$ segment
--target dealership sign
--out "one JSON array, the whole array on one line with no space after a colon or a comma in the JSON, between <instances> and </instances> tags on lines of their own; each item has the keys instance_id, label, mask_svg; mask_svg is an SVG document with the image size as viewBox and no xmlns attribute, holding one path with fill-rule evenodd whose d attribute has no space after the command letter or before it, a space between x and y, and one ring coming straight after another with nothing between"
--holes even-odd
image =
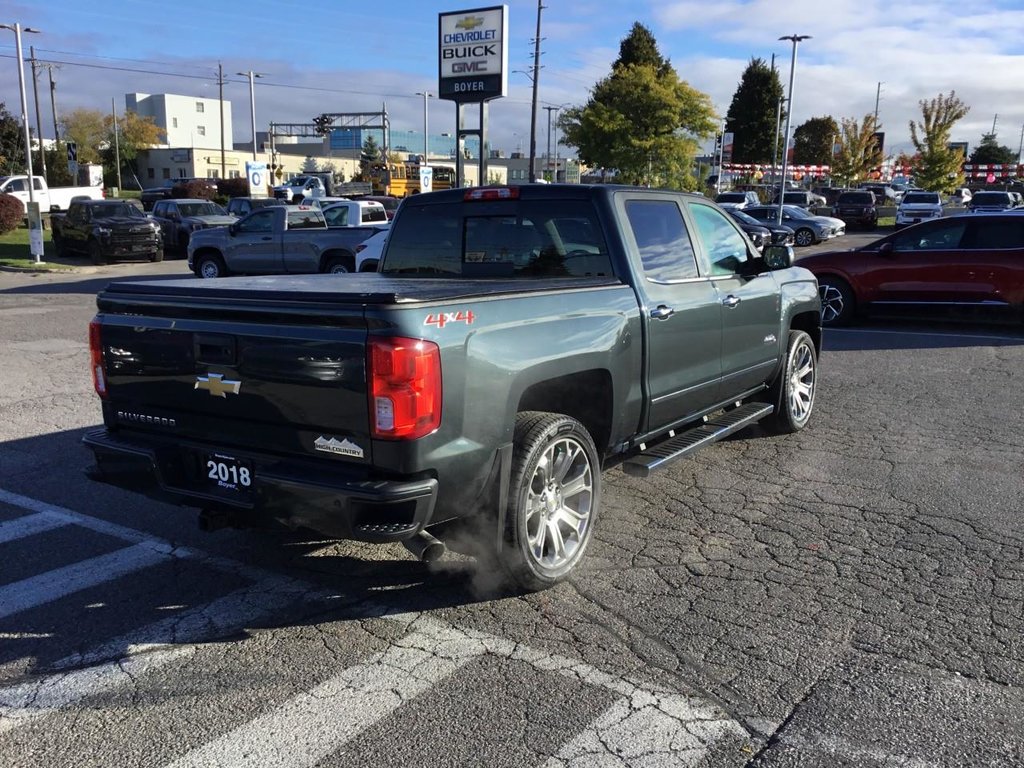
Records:
<instances>
[{"instance_id":1,"label":"dealership sign","mask_svg":"<svg viewBox=\"0 0 1024 768\"><path fill-rule=\"evenodd\" d=\"M507 5L439 14L439 98L460 102L481 102L507 95Z\"/></svg>"}]
</instances>

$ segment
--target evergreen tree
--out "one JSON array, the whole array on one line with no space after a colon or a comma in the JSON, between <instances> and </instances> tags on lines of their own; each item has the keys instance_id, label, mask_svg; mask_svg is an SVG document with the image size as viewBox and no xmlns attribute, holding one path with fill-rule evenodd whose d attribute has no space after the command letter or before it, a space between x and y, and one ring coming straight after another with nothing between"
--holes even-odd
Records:
<instances>
[{"instance_id":1,"label":"evergreen tree","mask_svg":"<svg viewBox=\"0 0 1024 768\"><path fill-rule=\"evenodd\" d=\"M951 90L948 95L941 94L928 101L923 100L919 102L922 112L922 122L909 121L911 140L920 158L915 171L915 182L922 188L930 191L949 192L964 185L963 151L950 149L949 144L952 127L969 112L969 108Z\"/></svg>"},{"instance_id":2,"label":"evergreen tree","mask_svg":"<svg viewBox=\"0 0 1024 768\"><path fill-rule=\"evenodd\" d=\"M362 165L371 164L380 161L382 156L381 149L372 134L367 136L363 143L361 152L360 161Z\"/></svg>"},{"instance_id":3,"label":"evergreen tree","mask_svg":"<svg viewBox=\"0 0 1024 768\"><path fill-rule=\"evenodd\" d=\"M715 129L714 113L709 97L681 80L671 64L661 56L651 32L637 22L620 46L620 54L609 75L594 86L590 100L584 105L566 109L558 121L563 132L562 145L575 147L581 161L595 167L615 170L619 179L627 183L698 188L692 173L693 160L701 139L709 137Z\"/></svg>"},{"instance_id":4,"label":"evergreen tree","mask_svg":"<svg viewBox=\"0 0 1024 768\"><path fill-rule=\"evenodd\" d=\"M983 135L980 143L972 153L968 162L972 164L1001 164L1005 165L1016 164L1018 155L1008 147L997 144L996 134L988 133Z\"/></svg>"},{"instance_id":5,"label":"evergreen tree","mask_svg":"<svg viewBox=\"0 0 1024 768\"><path fill-rule=\"evenodd\" d=\"M828 165L832 164L834 145L839 137L840 131L835 119L829 116L811 118L796 128L793 135L793 144L794 150L793 159L795 164Z\"/></svg>"},{"instance_id":6,"label":"evergreen tree","mask_svg":"<svg viewBox=\"0 0 1024 768\"><path fill-rule=\"evenodd\" d=\"M733 97L727 116L726 131L734 133L732 161L738 163L770 163L775 155L774 146L776 135L776 118L779 101L783 95L783 88L776 71L760 58L753 58L741 76L740 83ZM781 119L785 121L785 109Z\"/></svg>"}]
</instances>

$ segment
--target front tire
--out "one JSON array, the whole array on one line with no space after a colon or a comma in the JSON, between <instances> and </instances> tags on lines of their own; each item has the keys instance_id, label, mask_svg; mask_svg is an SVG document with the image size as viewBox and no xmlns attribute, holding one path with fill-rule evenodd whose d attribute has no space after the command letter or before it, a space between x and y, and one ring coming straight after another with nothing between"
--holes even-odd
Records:
<instances>
[{"instance_id":1,"label":"front tire","mask_svg":"<svg viewBox=\"0 0 1024 768\"><path fill-rule=\"evenodd\" d=\"M161 248L153 252L150 256L150 262L162 262L164 258L164 250Z\"/></svg>"},{"instance_id":2,"label":"front tire","mask_svg":"<svg viewBox=\"0 0 1024 768\"><path fill-rule=\"evenodd\" d=\"M805 227L797 230L795 234L795 242L797 246L806 247L815 244L817 240L813 230Z\"/></svg>"},{"instance_id":3,"label":"front tire","mask_svg":"<svg viewBox=\"0 0 1024 768\"><path fill-rule=\"evenodd\" d=\"M100 244L94 240L88 241L87 249L91 262L95 265L102 265L106 264L106 259L102 251Z\"/></svg>"},{"instance_id":4,"label":"front tire","mask_svg":"<svg viewBox=\"0 0 1024 768\"><path fill-rule=\"evenodd\" d=\"M770 400L775 406L768 425L770 431L780 434L794 433L803 430L809 421L814 406L817 378L817 351L810 336L805 331L790 331L785 362L783 367L770 389Z\"/></svg>"},{"instance_id":5,"label":"front tire","mask_svg":"<svg viewBox=\"0 0 1024 768\"><path fill-rule=\"evenodd\" d=\"M194 269L197 276L204 279L212 279L227 276L229 273L220 255L207 253L195 256Z\"/></svg>"},{"instance_id":6,"label":"front tire","mask_svg":"<svg viewBox=\"0 0 1024 768\"><path fill-rule=\"evenodd\" d=\"M540 412L526 412L516 415L512 467L506 523L506 544L502 549L502 564L518 585L529 591L543 590L567 578L583 557L597 520L601 494L601 475L597 450L589 433L579 421L566 415Z\"/></svg>"},{"instance_id":7,"label":"front tire","mask_svg":"<svg viewBox=\"0 0 1024 768\"><path fill-rule=\"evenodd\" d=\"M821 303L821 326L841 326L849 324L854 318L856 311L856 300L852 288L842 279L830 276L823 276L818 278Z\"/></svg>"}]
</instances>

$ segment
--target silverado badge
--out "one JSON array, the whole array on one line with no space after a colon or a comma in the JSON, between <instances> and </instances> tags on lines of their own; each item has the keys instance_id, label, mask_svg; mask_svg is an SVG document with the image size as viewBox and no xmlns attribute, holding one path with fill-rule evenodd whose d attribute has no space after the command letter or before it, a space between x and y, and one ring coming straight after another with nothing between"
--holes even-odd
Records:
<instances>
[{"instance_id":1,"label":"silverado badge","mask_svg":"<svg viewBox=\"0 0 1024 768\"><path fill-rule=\"evenodd\" d=\"M222 374L216 374L212 373L207 376L198 375L193 389L207 391L213 396L225 398L227 393L238 394L240 389L241 381L225 380Z\"/></svg>"},{"instance_id":2,"label":"silverado badge","mask_svg":"<svg viewBox=\"0 0 1024 768\"><path fill-rule=\"evenodd\" d=\"M322 435L314 441L314 446L316 450L359 458L364 458L364 453L363 449L346 438L339 441L336 437L326 438Z\"/></svg>"}]
</instances>

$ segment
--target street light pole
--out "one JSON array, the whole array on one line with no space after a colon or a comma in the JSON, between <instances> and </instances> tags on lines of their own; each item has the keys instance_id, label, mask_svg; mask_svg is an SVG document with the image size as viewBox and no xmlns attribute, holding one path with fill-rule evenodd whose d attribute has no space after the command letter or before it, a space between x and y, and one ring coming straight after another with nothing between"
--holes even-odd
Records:
<instances>
[{"instance_id":1,"label":"street light pole","mask_svg":"<svg viewBox=\"0 0 1024 768\"><path fill-rule=\"evenodd\" d=\"M775 176L777 172L779 140L779 135L781 127L781 116L782 104L786 101L785 97L780 96L778 101L775 125L776 129L775 134L775 139L773 147L773 152L772 175Z\"/></svg>"},{"instance_id":2,"label":"street light pole","mask_svg":"<svg viewBox=\"0 0 1024 768\"><path fill-rule=\"evenodd\" d=\"M415 94L423 97L424 148L422 165L428 165L428 135L428 99L434 95L428 91L423 92L418 92Z\"/></svg>"},{"instance_id":3,"label":"street light pole","mask_svg":"<svg viewBox=\"0 0 1024 768\"><path fill-rule=\"evenodd\" d=\"M21 108L22 112L21 118L23 127L28 183L28 193L29 203L34 203L34 185L29 122L21 36L22 31L29 33L36 33L40 31L32 28L22 28L19 22L12 25L6 24L0 24L0 28L8 29L14 31L16 42L16 57L18 69ZM35 253L35 260L37 264L41 261L41 254Z\"/></svg>"},{"instance_id":4,"label":"street light pole","mask_svg":"<svg viewBox=\"0 0 1024 768\"><path fill-rule=\"evenodd\" d=\"M785 186L788 173L788 158L790 138L790 127L793 110L793 95L798 42L812 38L808 35L791 35L778 38L781 40L788 40L792 42L792 49L791 68L789 84L788 106L786 120L784 142L784 148L777 215L777 224L782 225L784 197Z\"/></svg>"},{"instance_id":5,"label":"street light pole","mask_svg":"<svg viewBox=\"0 0 1024 768\"><path fill-rule=\"evenodd\" d=\"M256 122L254 84L254 78L262 77L264 75L251 71L235 73L241 76L247 76L249 81L251 114L252 140L252 158L254 162L257 161L257 145Z\"/></svg>"}]
</instances>

